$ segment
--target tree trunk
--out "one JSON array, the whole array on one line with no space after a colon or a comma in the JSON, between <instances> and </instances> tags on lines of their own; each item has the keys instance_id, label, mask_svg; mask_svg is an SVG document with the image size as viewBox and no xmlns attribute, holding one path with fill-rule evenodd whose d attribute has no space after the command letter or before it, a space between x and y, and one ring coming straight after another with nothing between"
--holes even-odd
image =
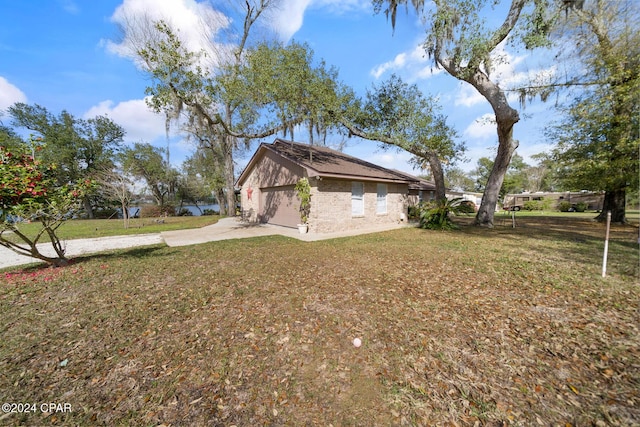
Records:
<instances>
[{"instance_id":1,"label":"tree trunk","mask_svg":"<svg viewBox=\"0 0 640 427\"><path fill-rule=\"evenodd\" d=\"M59 239L55 234L56 224L44 223L43 221L42 226L44 230L50 238L52 247L56 253L57 257L49 257L41 253L37 247L37 239L31 239L14 226L8 228L27 245L22 245L12 240L8 240L2 236L2 232L0 232L0 246L3 246L21 255L32 257L38 259L56 267L67 266L69 261L65 256L65 249Z\"/></svg>"},{"instance_id":2,"label":"tree trunk","mask_svg":"<svg viewBox=\"0 0 640 427\"><path fill-rule=\"evenodd\" d=\"M607 217L607 212L611 210L611 223L626 223L626 212L625 208L626 202L626 190L623 188L612 191L606 191L602 210L598 216L595 219L600 222L606 221Z\"/></svg>"},{"instance_id":3,"label":"tree trunk","mask_svg":"<svg viewBox=\"0 0 640 427\"><path fill-rule=\"evenodd\" d=\"M233 137L224 135L223 140L224 144L223 148L224 152L224 173L225 185L227 193L226 195L227 215L231 216L235 215L235 181L234 172L233 149ZM221 216L222 214L222 206L221 208Z\"/></svg>"},{"instance_id":4,"label":"tree trunk","mask_svg":"<svg viewBox=\"0 0 640 427\"><path fill-rule=\"evenodd\" d=\"M121 204L123 216L123 223L124 229L128 229L129 223L129 208L128 204L124 201L122 201Z\"/></svg>"},{"instance_id":5,"label":"tree trunk","mask_svg":"<svg viewBox=\"0 0 640 427\"><path fill-rule=\"evenodd\" d=\"M86 213L87 217L87 219L94 219L94 215L90 199L87 195L83 199L84 209Z\"/></svg>"},{"instance_id":6,"label":"tree trunk","mask_svg":"<svg viewBox=\"0 0 640 427\"><path fill-rule=\"evenodd\" d=\"M225 194L224 189L218 189L216 195L217 193L216 197L219 207L219 214L222 216L226 215L226 211L225 204L226 203L225 198Z\"/></svg>"},{"instance_id":7,"label":"tree trunk","mask_svg":"<svg viewBox=\"0 0 640 427\"><path fill-rule=\"evenodd\" d=\"M513 140L512 135L509 136L505 143L499 138L499 144L497 153L492 170L487 181L483 195L481 204L476 216L475 225L483 226L493 228L493 221L500 191L513 154L518 146L517 142ZM498 124L499 134L501 128Z\"/></svg>"},{"instance_id":8,"label":"tree trunk","mask_svg":"<svg viewBox=\"0 0 640 427\"><path fill-rule=\"evenodd\" d=\"M444 175L442 165L439 158L435 153L430 151L427 154L430 170L435 183L435 199L437 200L446 199L446 191Z\"/></svg>"},{"instance_id":9,"label":"tree trunk","mask_svg":"<svg viewBox=\"0 0 640 427\"><path fill-rule=\"evenodd\" d=\"M465 80L476 88L489 102L494 110L496 121L499 145L493 167L486 184L481 204L476 216L475 224L481 226L492 228L494 215L500 191L513 154L518 146L518 142L513 139L513 125L519 121L518 111L509 106L505 93L498 85L494 83L481 71L476 71L474 75Z\"/></svg>"}]
</instances>

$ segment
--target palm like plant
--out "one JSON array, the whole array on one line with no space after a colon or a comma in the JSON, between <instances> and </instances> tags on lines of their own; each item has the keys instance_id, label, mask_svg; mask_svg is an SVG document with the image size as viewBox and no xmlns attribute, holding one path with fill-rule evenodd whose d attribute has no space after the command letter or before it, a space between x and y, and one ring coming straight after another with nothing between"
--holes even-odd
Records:
<instances>
[{"instance_id":1,"label":"palm like plant","mask_svg":"<svg viewBox=\"0 0 640 427\"><path fill-rule=\"evenodd\" d=\"M450 216L470 213L474 213L474 210L470 203L462 198L456 198L449 200L445 198L423 204L420 211L420 227L425 229L450 230L458 228L451 220Z\"/></svg>"}]
</instances>

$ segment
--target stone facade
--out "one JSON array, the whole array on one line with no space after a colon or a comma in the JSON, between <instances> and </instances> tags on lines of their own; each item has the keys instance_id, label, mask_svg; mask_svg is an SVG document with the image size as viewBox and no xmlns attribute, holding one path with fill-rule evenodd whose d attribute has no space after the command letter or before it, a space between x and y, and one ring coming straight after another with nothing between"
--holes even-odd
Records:
<instances>
[{"instance_id":1,"label":"stone facade","mask_svg":"<svg viewBox=\"0 0 640 427\"><path fill-rule=\"evenodd\" d=\"M407 220L408 198L408 184L387 183L386 213L377 213L377 182L355 181L364 183L364 213L360 215L352 215L352 180L330 179L326 178L320 179L310 179L312 187L311 212L309 223L309 232L323 233L366 228L376 224L392 224Z\"/></svg>"},{"instance_id":2,"label":"stone facade","mask_svg":"<svg viewBox=\"0 0 640 427\"><path fill-rule=\"evenodd\" d=\"M326 233L365 229L376 225L397 224L408 220L409 184L416 185L419 181L413 177L372 164L325 147L316 147L277 139L273 144L262 144L239 178L238 184L241 188L241 202L244 219L253 222L262 222L294 228L300 221L299 200L293 186L303 177L307 177L311 186L311 203L308 221L309 233ZM359 210L354 214L354 201ZM356 191L356 198L352 197L352 191Z\"/></svg>"}]
</instances>

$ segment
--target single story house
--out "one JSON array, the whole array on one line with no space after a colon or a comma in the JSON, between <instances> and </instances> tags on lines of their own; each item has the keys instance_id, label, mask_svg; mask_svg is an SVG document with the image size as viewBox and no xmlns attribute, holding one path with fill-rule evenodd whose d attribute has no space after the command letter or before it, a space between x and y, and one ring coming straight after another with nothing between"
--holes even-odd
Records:
<instances>
[{"instance_id":1,"label":"single story house","mask_svg":"<svg viewBox=\"0 0 640 427\"><path fill-rule=\"evenodd\" d=\"M406 174L384 168L329 148L276 139L272 144L261 143L235 184L240 188L242 210L246 219L252 222L267 223L294 228L300 221L299 207L300 203L294 188L299 179L306 177L311 185L311 203L308 221L309 233L324 233L367 228L374 224L387 224L407 221L409 185L417 184L419 180Z\"/></svg>"},{"instance_id":2,"label":"single story house","mask_svg":"<svg viewBox=\"0 0 640 427\"><path fill-rule=\"evenodd\" d=\"M435 183L431 181L400 171L394 171L404 176L415 181L415 182L409 184L408 190L409 200L409 206L417 205L421 203L431 201L435 199Z\"/></svg>"}]
</instances>

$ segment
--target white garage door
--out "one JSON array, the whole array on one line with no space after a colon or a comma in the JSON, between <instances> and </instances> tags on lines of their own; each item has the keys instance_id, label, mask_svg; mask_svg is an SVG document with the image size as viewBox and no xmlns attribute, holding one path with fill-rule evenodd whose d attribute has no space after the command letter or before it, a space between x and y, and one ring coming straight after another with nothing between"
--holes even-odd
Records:
<instances>
[{"instance_id":1,"label":"white garage door","mask_svg":"<svg viewBox=\"0 0 640 427\"><path fill-rule=\"evenodd\" d=\"M299 211L299 201L295 192L294 185L261 189L261 200L260 209L261 221L276 225L291 227L295 227L300 222Z\"/></svg>"}]
</instances>

